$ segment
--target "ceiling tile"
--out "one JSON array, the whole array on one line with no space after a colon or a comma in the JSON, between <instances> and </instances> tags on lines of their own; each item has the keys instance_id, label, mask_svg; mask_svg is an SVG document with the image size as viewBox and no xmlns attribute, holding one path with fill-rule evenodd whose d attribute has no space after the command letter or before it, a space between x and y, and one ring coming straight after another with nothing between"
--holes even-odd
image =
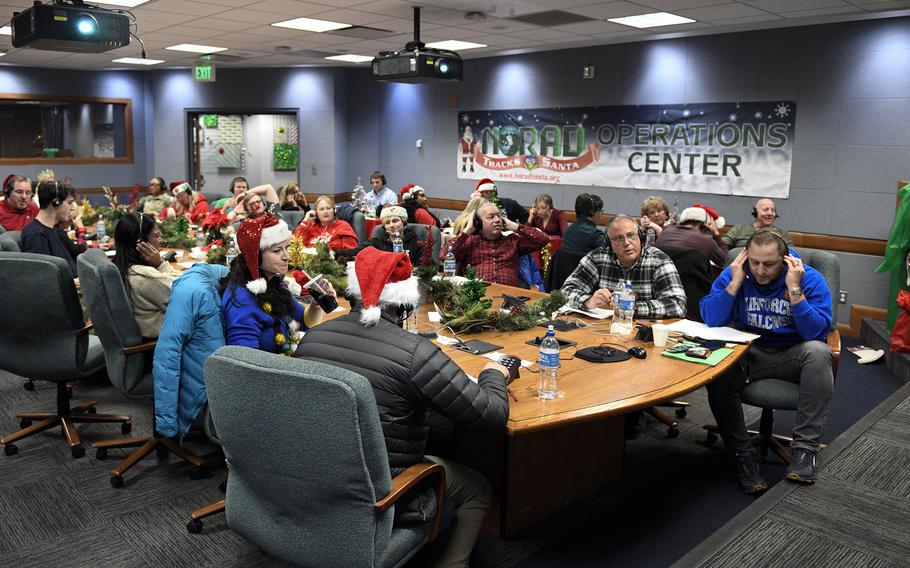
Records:
<instances>
[{"instance_id":1,"label":"ceiling tile","mask_svg":"<svg viewBox=\"0 0 910 568\"><path fill-rule=\"evenodd\" d=\"M226 10L226 6L215 4L207 4L189 1L179 0L156 0L138 7L144 10L163 12L174 14L187 14L201 16L210 16Z\"/></svg>"},{"instance_id":2,"label":"ceiling tile","mask_svg":"<svg viewBox=\"0 0 910 568\"><path fill-rule=\"evenodd\" d=\"M715 6L676 11L676 14L682 16L705 22L711 22L738 18L758 16L766 16L770 19L774 19L774 15L769 13L747 5L738 3L728 3Z\"/></svg>"},{"instance_id":3,"label":"ceiling tile","mask_svg":"<svg viewBox=\"0 0 910 568\"><path fill-rule=\"evenodd\" d=\"M816 10L816 9L838 7L851 7L849 3L842 0L800 0L796 2L792 0L744 0L743 3L770 12L778 14L786 12Z\"/></svg>"},{"instance_id":4,"label":"ceiling tile","mask_svg":"<svg viewBox=\"0 0 910 568\"><path fill-rule=\"evenodd\" d=\"M636 3L652 8L656 11L662 11L674 13L679 10L704 7L730 3L730 0L636 0Z\"/></svg>"},{"instance_id":5,"label":"ceiling tile","mask_svg":"<svg viewBox=\"0 0 910 568\"><path fill-rule=\"evenodd\" d=\"M595 18L604 19L621 17L644 14L653 11L647 7L640 5L622 1L616 2L604 2L583 7L574 8L568 11L573 13Z\"/></svg>"}]
</instances>

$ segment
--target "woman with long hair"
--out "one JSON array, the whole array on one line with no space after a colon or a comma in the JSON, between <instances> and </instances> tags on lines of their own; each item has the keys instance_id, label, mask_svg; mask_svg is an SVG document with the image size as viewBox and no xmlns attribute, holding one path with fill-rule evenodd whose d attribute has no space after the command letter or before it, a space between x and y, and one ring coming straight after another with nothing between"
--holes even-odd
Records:
<instances>
[{"instance_id":1,"label":"woman with long hair","mask_svg":"<svg viewBox=\"0 0 910 568\"><path fill-rule=\"evenodd\" d=\"M534 205L530 212L527 224L532 227L537 228L549 235L563 237L568 226L565 214L562 210L554 209L552 197L549 194L541 193L535 199Z\"/></svg>"},{"instance_id":2,"label":"woman with long hair","mask_svg":"<svg viewBox=\"0 0 910 568\"><path fill-rule=\"evenodd\" d=\"M489 202L488 200L481 196L477 196L471 198L464 210L455 220L452 224L452 233L454 237L460 234L468 224L472 223L472 219L476 211L483 205Z\"/></svg>"},{"instance_id":3,"label":"woman with long hair","mask_svg":"<svg viewBox=\"0 0 910 568\"><path fill-rule=\"evenodd\" d=\"M343 220L337 219L334 201L324 194L316 199L312 210L307 213L305 218L295 230L294 235L300 237L306 247L312 247L321 242L327 244L331 250L351 249L358 245L358 238L350 224Z\"/></svg>"},{"instance_id":4,"label":"woman with long hair","mask_svg":"<svg viewBox=\"0 0 910 568\"><path fill-rule=\"evenodd\" d=\"M308 212L310 208L305 195L298 184L294 182L290 182L282 187L279 192L279 198L278 202L281 211L299 211Z\"/></svg>"},{"instance_id":5,"label":"woman with long hair","mask_svg":"<svg viewBox=\"0 0 910 568\"><path fill-rule=\"evenodd\" d=\"M225 322L227 344L246 346L274 353L293 355L304 331L321 321L325 313L315 301L307 307L294 297L300 294L301 286L292 279L285 277L289 263L288 245L291 235L288 225L269 213L258 218L245 220L238 231L236 239L240 253L232 262L228 276L221 281L222 306ZM325 282L331 295L335 297L335 291Z\"/></svg>"},{"instance_id":6,"label":"woman with long hair","mask_svg":"<svg viewBox=\"0 0 910 568\"><path fill-rule=\"evenodd\" d=\"M178 275L160 255L161 239L154 218L149 215L132 213L123 216L117 221L114 232L115 240L115 253L114 262L120 273L132 305L132 310L142 336L148 338L157 338L168 303L171 287Z\"/></svg>"}]
</instances>

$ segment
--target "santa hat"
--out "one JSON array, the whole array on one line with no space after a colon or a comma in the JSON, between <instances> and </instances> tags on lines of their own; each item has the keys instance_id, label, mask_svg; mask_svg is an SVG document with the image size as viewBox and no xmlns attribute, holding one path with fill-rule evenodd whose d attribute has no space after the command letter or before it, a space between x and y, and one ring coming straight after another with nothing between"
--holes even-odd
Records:
<instances>
[{"instance_id":1,"label":"santa hat","mask_svg":"<svg viewBox=\"0 0 910 568\"><path fill-rule=\"evenodd\" d=\"M715 220L715 227L719 229L725 227L725 219L717 213L718 212L709 206L698 204L694 204L686 209L680 214L679 223L683 223L687 221L698 221L702 223L707 223L708 219L708 215Z\"/></svg>"},{"instance_id":2,"label":"santa hat","mask_svg":"<svg viewBox=\"0 0 910 568\"><path fill-rule=\"evenodd\" d=\"M485 191L495 191L496 187L495 183L489 178L484 178L479 180L477 184L474 192L471 197L479 196L480 192Z\"/></svg>"},{"instance_id":3,"label":"santa hat","mask_svg":"<svg viewBox=\"0 0 910 568\"><path fill-rule=\"evenodd\" d=\"M178 193L183 192L189 193L192 192L192 187L186 182L172 182L169 187L173 195L177 195Z\"/></svg>"},{"instance_id":4,"label":"santa hat","mask_svg":"<svg viewBox=\"0 0 910 568\"><path fill-rule=\"evenodd\" d=\"M406 222L408 217L407 211L403 207L399 206L390 206L382 209L380 213L380 221L381 221L388 217L393 216L401 218L402 220Z\"/></svg>"},{"instance_id":5,"label":"santa hat","mask_svg":"<svg viewBox=\"0 0 910 568\"><path fill-rule=\"evenodd\" d=\"M285 222L272 215L268 214L257 218L244 220L239 229L236 236L236 241L241 254L249 269L252 279L245 285L249 291L256 295L264 293L267 287L267 281L259 275L259 253L277 243L290 239L292 235Z\"/></svg>"},{"instance_id":6,"label":"santa hat","mask_svg":"<svg viewBox=\"0 0 910 568\"><path fill-rule=\"evenodd\" d=\"M418 280L412 273L412 266L407 253L396 253L381 251L373 247L367 247L360 251L355 258L353 265L349 264L347 270L348 294L362 300L363 309L360 321L365 326L375 325L381 317L381 305L415 306L419 303Z\"/></svg>"},{"instance_id":7,"label":"santa hat","mask_svg":"<svg viewBox=\"0 0 910 568\"><path fill-rule=\"evenodd\" d=\"M424 189L420 185L410 184L400 189L400 193L402 201L415 198L418 192L426 193Z\"/></svg>"}]
</instances>

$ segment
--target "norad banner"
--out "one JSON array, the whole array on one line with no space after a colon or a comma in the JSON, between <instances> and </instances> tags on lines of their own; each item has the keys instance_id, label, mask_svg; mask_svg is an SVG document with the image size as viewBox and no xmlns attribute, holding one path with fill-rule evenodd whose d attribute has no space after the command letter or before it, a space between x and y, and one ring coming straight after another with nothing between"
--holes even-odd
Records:
<instances>
[{"instance_id":1,"label":"norad banner","mask_svg":"<svg viewBox=\"0 0 910 568\"><path fill-rule=\"evenodd\" d=\"M793 101L720 103L478 111L459 112L458 177L464 179L490 178L500 181L602 186L780 198L789 197L796 105Z\"/></svg>"}]
</instances>

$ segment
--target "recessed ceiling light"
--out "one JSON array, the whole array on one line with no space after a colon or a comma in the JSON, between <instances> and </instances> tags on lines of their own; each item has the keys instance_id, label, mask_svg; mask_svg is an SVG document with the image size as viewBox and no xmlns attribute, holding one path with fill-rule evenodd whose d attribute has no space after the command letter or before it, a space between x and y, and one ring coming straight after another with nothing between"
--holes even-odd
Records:
<instances>
[{"instance_id":1,"label":"recessed ceiling light","mask_svg":"<svg viewBox=\"0 0 910 568\"><path fill-rule=\"evenodd\" d=\"M181 44L173 46L167 47L164 49L204 54L208 54L225 51L229 48L227 48L192 44Z\"/></svg>"},{"instance_id":2,"label":"recessed ceiling light","mask_svg":"<svg viewBox=\"0 0 910 568\"><path fill-rule=\"evenodd\" d=\"M434 42L426 44L426 47L438 49L454 50L463 50L486 47L488 45L457 40L443 40L445 41Z\"/></svg>"},{"instance_id":3,"label":"recessed ceiling light","mask_svg":"<svg viewBox=\"0 0 910 568\"><path fill-rule=\"evenodd\" d=\"M346 54L342 55L330 56L324 58L330 60L358 63L372 61L374 57L352 54Z\"/></svg>"},{"instance_id":4,"label":"recessed ceiling light","mask_svg":"<svg viewBox=\"0 0 910 568\"><path fill-rule=\"evenodd\" d=\"M0 27L0 35L12 35L12 30L10 26L4 26Z\"/></svg>"},{"instance_id":5,"label":"recessed ceiling light","mask_svg":"<svg viewBox=\"0 0 910 568\"><path fill-rule=\"evenodd\" d=\"M117 6L128 7L134 7L145 3L150 0L95 0L91 3L111 5Z\"/></svg>"},{"instance_id":6,"label":"recessed ceiling light","mask_svg":"<svg viewBox=\"0 0 910 568\"><path fill-rule=\"evenodd\" d=\"M162 60L143 58L123 57L111 61L114 63L120 63L136 65L155 65L166 62Z\"/></svg>"},{"instance_id":7,"label":"recessed ceiling light","mask_svg":"<svg viewBox=\"0 0 910 568\"><path fill-rule=\"evenodd\" d=\"M637 28L645 28L674 25L697 22L696 20L679 16L665 12L652 13L625 17L608 19L607 21Z\"/></svg>"},{"instance_id":8,"label":"recessed ceiling light","mask_svg":"<svg viewBox=\"0 0 910 568\"><path fill-rule=\"evenodd\" d=\"M272 22L271 26L281 27L306 31L317 32L324 32L352 27L351 24L322 20L301 17L294 19L273 23Z\"/></svg>"}]
</instances>

